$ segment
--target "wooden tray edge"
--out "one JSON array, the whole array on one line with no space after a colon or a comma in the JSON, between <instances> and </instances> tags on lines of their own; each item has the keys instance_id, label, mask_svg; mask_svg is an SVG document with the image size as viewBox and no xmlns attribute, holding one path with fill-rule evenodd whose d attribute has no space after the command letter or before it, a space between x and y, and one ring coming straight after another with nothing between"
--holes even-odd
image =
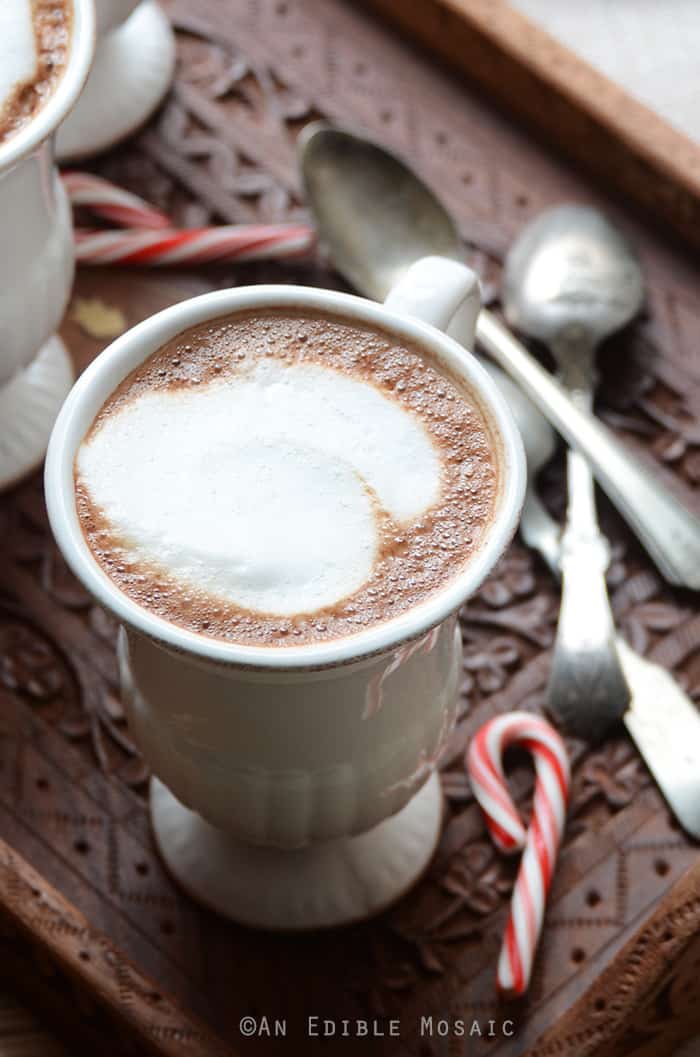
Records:
<instances>
[{"instance_id":1,"label":"wooden tray edge","mask_svg":"<svg viewBox=\"0 0 700 1057\"><path fill-rule=\"evenodd\" d=\"M104 1055L147 1054L153 1057L238 1057L235 1052L203 1024L183 1012L176 1002L144 975L103 933L91 927L83 915L24 859L0 839L0 977L68 1043L78 1043ZM682 956L694 943L700 953L700 862L685 873L593 985L556 1023L538 1038L534 1051L541 1057L577 1052L577 1057L610 1057L631 1051L619 1048L644 1006L673 981L674 970ZM680 1021L674 1042L678 1044L700 1027L700 1006L694 1017ZM659 960L659 949L664 948L668 957Z\"/></svg>"},{"instance_id":2,"label":"wooden tray edge","mask_svg":"<svg viewBox=\"0 0 700 1057\"><path fill-rule=\"evenodd\" d=\"M481 86L501 106L514 112L605 185L612 185L653 214L654 219L666 222L684 241L700 247L700 147L502 0L412 0L408 5L397 0L364 0L365 4Z\"/></svg>"},{"instance_id":3,"label":"wooden tray edge","mask_svg":"<svg viewBox=\"0 0 700 1057\"><path fill-rule=\"evenodd\" d=\"M0 973L10 987L69 1043L86 1045L86 1052L120 1055L137 1052L158 1057L236 1057L235 1052L203 1024L184 1012L175 1001L144 975L106 936L91 926L79 910L46 881L28 862L0 839Z\"/></svg>"},{"instance_id":4,"label":"wooden tray edge","mask_svg":"<svg viewBox=\"0 0 700 1057\"><path fill-rule=\"evenodd\" d=\"M673 1016L657 1025L665 1031L671 1023L674 1029L674 1038L651 1037L643 1031L635 1032L637 1022L661 992L672 987L681 962L687 953L700 954L700 861L679 878L653 913L628 941L596 981L560 1019L538 1039L534 1052L540 1057L556 1057L575 1053L577 1057L634 1057L638 1040L643 1054L662 1053L660 1049L646 1049L656 1043L665 1047L664 1052L669 1053L671 1045L678 1046L700 1028L700 1006L688 1017Z\"/></svg>"}]
</instances>

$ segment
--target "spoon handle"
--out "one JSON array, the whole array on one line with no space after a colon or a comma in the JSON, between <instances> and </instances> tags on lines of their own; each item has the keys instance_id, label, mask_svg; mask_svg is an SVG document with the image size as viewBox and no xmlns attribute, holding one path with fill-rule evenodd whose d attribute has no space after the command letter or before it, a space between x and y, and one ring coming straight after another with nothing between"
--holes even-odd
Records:
<instances>
[{"instance_id":1,"label":"spoon handle","mask_svg":"<svg viewBox=\"0 0 700 1057\"><path fill-rule=\"evenodd\" d=\"M490 311L482 309L477 322L477 341L516 382L567 442L586 457L599 483L635 532L666 579L673 584L700 590L700 520L694 515L590 412L577 407L562 386L536 362L527 350Z\"/></svg>"},{"instance_id":2,"label":"spoon handle","mask_svg":"<svg viewBox=\"0 0 700 1057\"><path fill-rule=\"evenodd\" d=\"M610 553L608 544L598 528L593 481L589 464L579 452L569 448L567 457L568 508L560 555L562 595L548 691L549 708L569 733L595 741L602 738L610 726L622 718L629 700L629 693L615 644L615 632L605 579ZM593 384L593 352L591 348L579 351L575 359L564 348L559 358L562 365L561 382L570 387L571 398L576 406L587 411L591 408Z\"/></svg>"},{"instance_id":3,"label":"spoon handle","mask_svg":"<svg viewBox=\"0 0 700 1057\"><path fill-rule=\"evenodd\" d=\"M631 694L630 704L624 716L624 722L639 751L656 780L672 811L686 831L696 839L700 839L700 715L692 702L671 675L658 664L643 658L629 647L619 633L615 641ZM527 545L539 552L554 575L559 576L558 551L559 527L529 485L521 519L520 532Z\"/></svg>"}]
</instances>

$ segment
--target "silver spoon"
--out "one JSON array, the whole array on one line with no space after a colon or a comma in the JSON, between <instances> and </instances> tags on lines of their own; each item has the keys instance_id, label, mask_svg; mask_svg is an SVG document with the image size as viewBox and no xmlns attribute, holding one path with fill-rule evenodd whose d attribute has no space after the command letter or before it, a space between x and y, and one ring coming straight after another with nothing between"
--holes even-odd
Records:
<instances>
[{"instance_id":1,"label":"silver spoon","mask_svg":"<svg viewBox=\"0 0 700 1057\"><path fill-rule=\"evenodd\" d=\"M683 827L696 839L700 839L700 714L670 674L659 665L648 661L630 648L622 636L618 634L616 644L631 693L629 706L623 718L628 730L672 810ZM534 490L534 477L554 449L554 432L534 405L499 368L490 363L483 364L504 392L521 433L528 465L528 485L519 531L526 544L538 551L554 575L558 578L561 533L558 525L547 511Z\"/></svg>"},{"instance_id":2,"label":"silver spoon","mask_svg":"<svg viewBox=\"0 0 700 1057\"><path fill-rule=\"evenodd\" d=\"M636 256L621 236L598 211L575 205L567 205L546 211L525 227L507 255L503 285L505 314L510 324L547 344L559 365L559 377L577 407L591 411L596 378L595 353L599 342L633 319L643 302L643 280ZM577 451L567 451L568 508L561 553L562 597L548 693L550 709L568 732L597 741L624 713L630 696L615 643L615 630L604 578L611 554L597 522L592 474L585 459Z\"/></svg>"},{"instance_id":3,"label":"silver spoon","mask_svg":"<svg viewBox=\"0 0 700 1057\"><path fill-rule=\"evenodd\" d=\"M455 224L435 196L403 163L382 148L350 132L316 122L303 130L299 143L299 161L303 184L320 232L329 247L338 270L365 295L383 301L395 279L419 257L437 254L462 259L462 244ZM485 308L478 317L477 341L519 385L571 446L585 455L601 485L640 538L665 577L671 582L700 590L700 522L591 413L576 406L559 382L540 366L519 341Z\"/></svg>"}]
</instances>

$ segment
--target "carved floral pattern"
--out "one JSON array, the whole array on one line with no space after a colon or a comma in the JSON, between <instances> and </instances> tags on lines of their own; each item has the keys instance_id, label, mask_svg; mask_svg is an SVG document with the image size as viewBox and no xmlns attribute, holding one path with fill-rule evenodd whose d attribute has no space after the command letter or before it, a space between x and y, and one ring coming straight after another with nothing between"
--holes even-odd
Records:
<instances>
[{"instance_id":1,"label":"carved floral pattern","mask_svg":"<svg viewBox=\"0 0 700 1057\"><path fill-rule=\"evenodd\" d=\"M466 256L483 277L485 299L497 309L502 251L527 217L552 201L591 193L470 95L390 39L353 6L330 0L319 6L307 1L238 4L235 26L222 17L217 0L166 0L179 28L178 80L164 108L138 138L97 162L97 171L147 197L184 225L294 218L305 214L294 163L294 139L302 123L322 113L358 124L406 155L444 196L463 228ZM172 975L172 988L186 986L172 967L179 959L191 969L191 950L180 936L197 934L206 924L163 875L148 840L145 807L146 772L127 731L117 689L114 621L94 605L67 569L49 534L38 477L0 498L0 693L33 720L6 735L20 746L27 730L41 733L41 752L68 773L83 768L90 776L90 810L113 835L104 877L96 872L90 883L110 907L120 898L124 936L132 915ZM492 987L475 972L494 956L517 864L504 859L491 847L464 773L463 756L472 732L489 714L515 708L543 710L558 599L556 588L539 560L516 541L461 615L464 655L460 717L440 764L447 809L440 849L425 883L366 931L346 981L361 1010L392 1011L437 992L443 1001L451 982L475 1009L493 1003ZM636 229L651 279L650 310L640 324L610 342L601 361L600 415L693 500L700 477L700 304L696 272ZM598 834L608 834L617 885L624 888L626 856L639 853L653 863L662 837L669 868L662 892L690 855L688 843L666 824L666 811L630 741L622 733L597 749L569 742L575 774L563 864L579 863L561 897L574 903L584 889L592 899L586 871L594 869ZM617 621L633 646L670 667L689 692L700 700L700 624L693 599L667 588L610 506L601 502L603 521L614 547L608 582ZM222 267L201 273L210 287L265 280L345 287L321 253L313 262ZM552 514L563 517L563 461L560 453L537 482ZM529 760L514 754L510 774L514 796L526 815L533 784ZM640 825L656 826L654 837L636 853L624 827L646 797ZM580 915L591 957L598 949L597 916L581 895ZM673 984L673 1003L683 1004L684 976ZM561 984L577 966L559 968ZM43 816L35 805L32 826ZM395 78L389 99L386 77Z\"/></svg>"}]
</instances>

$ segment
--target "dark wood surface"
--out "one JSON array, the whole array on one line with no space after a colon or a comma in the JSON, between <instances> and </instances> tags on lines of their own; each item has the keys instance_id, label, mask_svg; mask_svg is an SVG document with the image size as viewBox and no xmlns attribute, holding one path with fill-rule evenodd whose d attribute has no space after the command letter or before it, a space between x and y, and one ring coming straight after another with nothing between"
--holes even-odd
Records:
<instances>
[{"instance_id":1,"label":"dark wood surface","mask_svg":"<svg viewBox=\"0 0 700 1057\"><path fill-rule=\"evenodd\" d=\"M463 752L471 734L488 715L518 707L542 710L558 601L556 588L539 562L517 541L464 613L463 712L443 763L447 824L430 874L402 903L370 924L330 934L295 938L259 934L226 923L187 900L165 874L151 842L145 799L147 773L129 737L119 701L114 654L115 626L70 576L50 537L38 475L0 498L0 836L8 843L0 899L8 931L0 966L65 1026L77 1026L82 1001L106 1041L120 1046L119 1024L134 1046L164 1054L197 1053L209 1028L221 1038L220 1052L256 1055L350 1053L353 1044L306 1039L304 1017L402 1017L402 1038L363 1043L363 1053L418 1057L652 1055L651 1045L698 1027L697 957L691 940L700 927L698 850L676 827L636 752L622 732L597 749L569 742L575 771L572 808L532 990L526 1003L502 1009L494 994L494 967L516 866L493 851L463 772ZM610 210L640 249L649 283L648 311L638 324L603 349L600 412L697 509L700 474L700 268L539 148L522 131L355 6L334 0L167 1L178 28L178 81L163 110L137 138L100 160L95 169L150 198L184 224L303 216L294 161L294 138L305 121L321 114L357 125L403 153L441 193L463 227L467 256L484 276L487 298L496 302L502 253L525 220L546 205L566 199L595 202ZM80 369L121 329L175 301L213 287L265 280L342 286L320 254L314 261L164 274L98 270L81 272L63 332ZM700 697L700 622L695 597L666 587L612 510L602 503L603 522L615 548L609 583L618 623L634 646L673 670L694 698ZM514 1040L420 1038L420 1017L514 1018ZM288 1018L288 1039L243 1038L237 1026L242 1015ZM542 474L541 489L557 517L564 508L560 457ZM530 769L515 757L513 787L524 806L531 790ZM46 893L61 912L44 919L37 909ZM96 946L73 949L77 929Z\"/></svg>"}]
</instances>

